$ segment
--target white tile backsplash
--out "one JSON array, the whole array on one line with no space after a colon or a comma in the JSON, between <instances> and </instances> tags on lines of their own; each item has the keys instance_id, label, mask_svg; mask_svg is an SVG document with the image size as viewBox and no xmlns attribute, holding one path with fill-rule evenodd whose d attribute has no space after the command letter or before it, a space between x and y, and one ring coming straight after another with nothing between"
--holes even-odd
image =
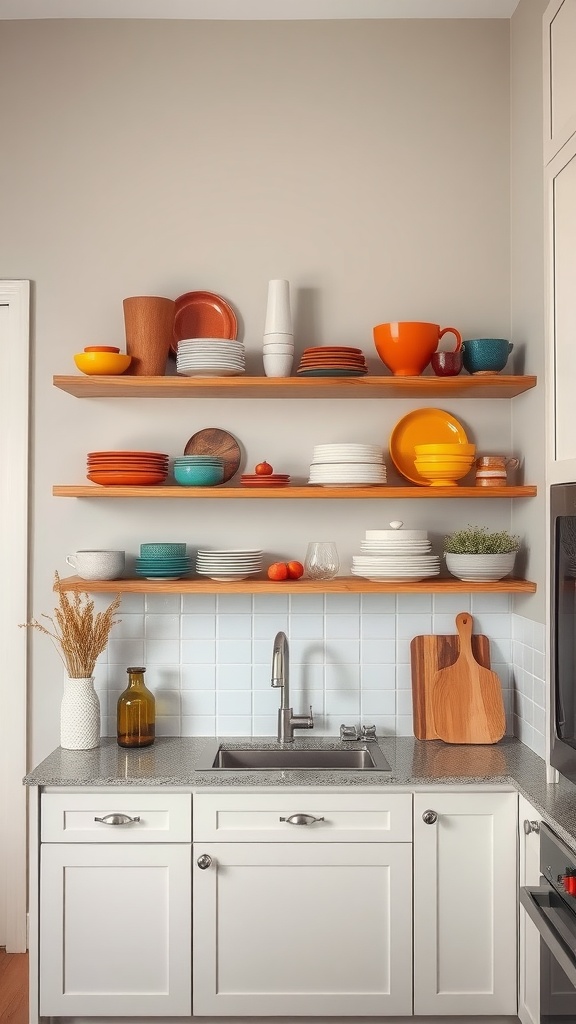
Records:
<instances>
[{"instance_id":1,"label":"white tile backsplash","mask_svg":"<svg viewBox=\"0 0 576 1024\"><path fill-rule=\"evenodd\" d=\"M341 722L375 724L380 735L412 735L410 639L420 633L454 632L457 611L472 610L476 630L490 636L492 665L501 679L510 729L540 755L545 745L545 626L512 613L509 595L427 594L236 595L186 595L124 595L120 612L121 622L97 666L96 683L102 703L104 733L115 734L115 703L126 682L126 667L134 663L148 666L147 683L158 696L158 735L275 735L280 692L270 686L272 644L276 632L282 628L289 636L291 699L296 713L305 713L312 702L317 736L337 734Z\"/></svg>"}]
</instances>

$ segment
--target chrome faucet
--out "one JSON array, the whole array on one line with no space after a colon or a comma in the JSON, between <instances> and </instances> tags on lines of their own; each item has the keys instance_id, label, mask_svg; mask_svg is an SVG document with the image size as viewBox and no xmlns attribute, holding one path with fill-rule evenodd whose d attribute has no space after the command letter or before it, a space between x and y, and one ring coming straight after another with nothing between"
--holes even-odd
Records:
<instances>
[{"instance_id":1,"label":"chrome faucet","mask_svg":"<svg viewBox=\"0 0 576 1024\"><path fill-rule=\"evenodd\" d=\"M289 705L289 660L288 641L285 633L281 631L276 634L273 647L271 687L282 689L281 702L278 712L278 741L282 743L294 741L294 729L312 729L314 725L312 710L310 705L310 715L294 715L293 710Z\"/></svg>"}]
</instances>

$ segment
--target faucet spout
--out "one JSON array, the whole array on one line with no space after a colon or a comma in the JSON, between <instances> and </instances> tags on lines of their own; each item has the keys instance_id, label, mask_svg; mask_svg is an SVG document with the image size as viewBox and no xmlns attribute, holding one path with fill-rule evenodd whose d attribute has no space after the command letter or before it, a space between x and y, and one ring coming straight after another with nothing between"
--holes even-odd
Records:
<instances>
[{"instance_id":1,"label":"faucet spout","mask_svg":"<svg viewBox=\"0 0 576 1024\"><path fill-rule=\"evenodd\" d=\"M310 707L310 715L294 715L293 710L289 705L289 656L288 641L285 633L281 631L276 634L273 647L271 679L271 686L282 690L280 706L278 713L278 741L282 743L294 741L294 729L311 729L314 725L312 707Z\"/></svg>"}]
</instances>

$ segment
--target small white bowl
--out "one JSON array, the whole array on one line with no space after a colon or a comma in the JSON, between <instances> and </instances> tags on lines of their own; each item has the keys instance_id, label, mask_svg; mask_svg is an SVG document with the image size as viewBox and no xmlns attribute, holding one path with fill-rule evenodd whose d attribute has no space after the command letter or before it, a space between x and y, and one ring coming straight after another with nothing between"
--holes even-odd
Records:
<instances>
[{"instance_id":1,"label":"small white bowl","mask_svg":"<svg viewBox=\"0 0 576 1024\"><path fill-rule=\"evenodd\" d=\"M268 354L264 353L263 360L265 375L269 377L290 377L293 363L293 354Z\"/></svg>"},{"instance_id":2,"label":"small white bowl","mask_svg":"<svg viewBox=\"0 0 576 1024\"><path fill-rule=\"evenodd\" d=\"M263 353L266 355L294 355L294 348L292 345L274 344L264 344L263 349Z\"/></svg>"},{"instance_id":3,"label":"small white bowl","mask_svg":"<svg viewBox=\"0 0 576 1024\"><path fill-rule=\"evenodd\" d=\"M293 345L294 337L292 333L271 332L263 335L263 340L264 344L288 344Z\"/></svg>"}]
</instances>

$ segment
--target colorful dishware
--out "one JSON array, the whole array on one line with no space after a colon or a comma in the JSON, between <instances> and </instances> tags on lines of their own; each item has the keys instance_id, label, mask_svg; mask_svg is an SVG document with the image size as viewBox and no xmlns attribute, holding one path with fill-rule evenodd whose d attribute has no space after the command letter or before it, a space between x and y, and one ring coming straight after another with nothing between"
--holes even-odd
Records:
<instances>
[{"instance_id":1,"label":"colorful dishware","mask_svg":"<svg viewBox=\"0 0 576 1024\"><path fill-rule=\"evenodd\" d=\"M436 324L421 322L391 322L378 325L373 328L373 337L376 350L381 360L394 375L403 376L416 376L421 374L430 361L432 355L437 349L440 340L446 333L453 333L456 338L456 352L462 348L462 340L460 332L454 327L441 328Z\"/></svg>"},{"instance_id":2,"label":"colorful dishware","mask_svg":"<svg viewBox=\"0 0 576 1024\"><path fill-rule=\"evenodd\" d=\"M462 424L454 417L443 410L435 408L424 408L414 410L399 420L393 429L389 443L390 456L398 472L407 479L416 484L426 487L429 483L415 467L415 445L425 443L457 443L468 444L468 438Z\"/></svg>"}]
</instances>

